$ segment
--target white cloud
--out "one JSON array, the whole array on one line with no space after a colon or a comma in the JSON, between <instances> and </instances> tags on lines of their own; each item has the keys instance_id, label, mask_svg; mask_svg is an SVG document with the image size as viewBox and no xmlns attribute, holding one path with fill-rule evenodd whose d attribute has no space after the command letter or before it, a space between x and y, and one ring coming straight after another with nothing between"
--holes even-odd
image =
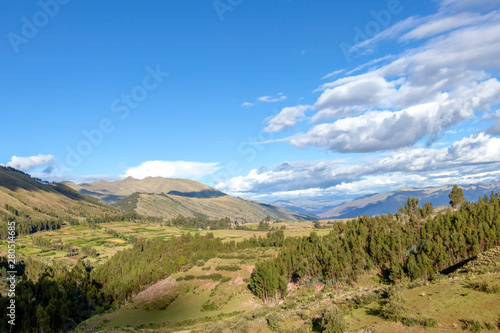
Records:
<instances>
[{"instance_id":1,"label":"white cloud","mask_svg":"<svg viewBox=\"0 0 500 333\"><path fill-rule=\"evenodd\" d=\"M268 132L277 132L282 130L286 128L294 126L297 122L303 120L305 117L305 112L313 107L306 105L300 105L293 107L286 107L281 110L279 114L271 118L267 121L269 125L264 129Z\"/></svg>"},{"instance_id":2,"label":"white cloud","mask_svg":"<svg viewBox=\"0 0 500 333\"><path fill-rule=\"evenodd\" d=\"M89 175L81 175L66 173L53 173L49 174L45 173L30 173L31 176L47 181L51 182L55 182L70 181L76 183L84 183L93 182L101 180L110 181L115 181L124 178L116 175L103 174Z\"/></svg>"},{"instance_id":3,"label":"white cloud","mask_svg":"<svg viewBox=\"0 0 500 333\"><path fill-rule=\"evenodd\" d=\"M127 169L123 177L127 177L130 176L137 179L142 179L148 177L182 178L191 179L199 179L203 177L214 173L221 169L218 165L220 163L209 163L185 161L147 161L138 166Z\"/></svg>"},{"instance_id":4,"label":"white cloud","mask_svg":"<svg viewBox=\"0 0 500 333\"><path fill-rule=\"evenodd\" d=\"M427 139L428 145L436 140L450 127L469 119L480 118L481 114L487 114L500 101L500 83L493 73L500 67L500 16L494 12L481 16L477 14L466 16L478 24L462 27L432 39L397 56L391 56L389 62L360 74L342 77L321 86L322 93L313 107L318 112L310 119L317 124L306 132L275 141L288 141L298 148L314 146L342 153L357 152L370 152L408 147L423 139ZM440 21L438 25L420 31L421 36L440 29L443 25L450 27L451 23L445 24ZM496 134L500 125L495 124L487 133ZM329 123L320 123L332 118L337 120Z\"/></svg>"},{"instance_id":5,"label":"white cloud","mask_svg":"<svg viewBox=\"0 0 500 333\"><path fill-rule=\"evenodd\" d=\"M312 119L313 123L330 118L336 118L363 113L368 108L379 105L384 105L396 91L396 85L401 82L395 81L386 82L386 79L380 76L372 75L374 76L363 76L355 80L326 89L318 99L315 105L315 109L320 110Z\"/></svg>"},{"instance_id":6,"label":"white cloud","mask_svg":"<svg viewBox=\"0 0 500 333\"><path fill-rule=\"evenodd\" d=\"M12 156L11 161L6 164L8 167L12 167L25 172L41 166L48 166L55 163L55 159L53 155L44 155L40 154L36 156L24 157Z\"/></svg>"},{"instance_id":7,"label":"white cloud","mask_svg":"<svg viewBox=\"0 0 500 333\"><path fill-rule=\"evenodd\" d=\"M486 118L487 120L491 120L496 121L487 129L487 133L491 135L500 135L500 109L497 109L496 112L489 114Z\"/></svg>"},{"instance_id":8,"label":"white cloud","mask_svg":"<svg viewBox=\"0 0 500 333\"><path fill-rule=\"evenodd\" d=\"M444 0L441 6L443 10L454 10L475 9L488 9L498 7L498 0Z\"/></svg>"},{"instance_id":9,"label":"white cloud","mask_svg":"<svg viewBox=\"0 0 500 333\"><path fill-rule=\"evenodd\" d=\"M465 26L469 26L475 24L488 20L493 16L497 16L496 11L485 16L474 13L467 13L459 13L455 15L442 17L430 21L420 25L404 35L400 38L402 41L406 41L414 39L418 40L436 35Z\"/></svg>"},{"instance_id":10,"label":"white cloud","mask_svg":"<svg viewBox=\"0 0 500 333\"><path fill-rule=\"evenodd\" d=\"M374 37L361 41L353 46L349 51L350 53L365 49L365 52L370 52L369 48L380 42L384 40L397 38L399 36L403 33L410 30L423 22L423 18L412 17L411 17L399 22L375 35Z\"/></svg>"},{"instance_id":11,"label":"white cloud","mask_svg":"<svg viewBox=\"0 0 500 333\"><path fill-rule=\"evenodd\" d=\"M413 186L417 187L436 186L453 183L470 183L500 179L500 138L495 138L483 133L478 133L440 149L430 148L409 148L369 157L355 163L350 160L331 160L286 162L272 167L251 170L248 175L235 177L217 184L216 188L230 194L264 200L272 200L301 197L357 196L369 193L391 191L402 187Z\"/></svg>"},{"instance_id":12,"label":"white cloud","mask_svg":"<svg viewBox=\"0 0 500 333\"><path fill-rule=\"evenodd\" d=\"M256 104L265 103L275 103L285 101L288 97L281 92L275 97L269 96L262 96L257 98L255 102L248 102L246 101L242 103L241 107L252 107L256 105Z\"/></svg>"},{"instance_id":13,"label":"white cloud","mask_svg":"<svg viewBox=\"0 0 500 333\"><path fill-rule=\"evenodd\" d=\"M344 72L346 70L342 69L341 70L337 70L333 72L328 73L328 74L321 78L323 79L327 79L338 75Z\"/></svg>"},{"instance_id":14,"label":"white cloud","mask_svg":"<svg viewBox=\"0 0 500 333\"><path fill-rule=\"evenodd\" d=\"M271 103L280 102L286 100L287 97L282 93L279 93L277 97L265 96L263 96L256 99L260 102L267 103Z\"/></svg>"},{"instance_id":15,"label":"white cloud","mask_svg":"<svg viewBox=\"0 0 500 333\"><path fill-rule=\"evenodd\" d=\"M251 107L255 105L254 103L247 102L243 102L245 103L242 103L241 107Z\"/></svg>"}]
</instances>

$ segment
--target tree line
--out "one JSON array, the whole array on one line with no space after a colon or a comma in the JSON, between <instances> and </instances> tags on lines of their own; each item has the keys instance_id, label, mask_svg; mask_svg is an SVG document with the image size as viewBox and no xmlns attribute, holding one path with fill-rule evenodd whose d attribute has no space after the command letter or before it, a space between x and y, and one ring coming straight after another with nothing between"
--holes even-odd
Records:
<instances>
[{"instance_id":1,"label":"tree line","mask_svg":"<svg viewBox=\"0 0 500 333\"><path fill-rule=\"evenodd\" d=\"M320 237L314 232L306 237L289 239L277 258L263 261L256 265L249 286L252 292L266 302L273 302L286 296L286 287L289 282L302 283L313 280L321 281L327 284L342 284L354 282L364 273L373 269L378 269L387 280L395 282L406 277L412 279L432 279L442 270L500 244L500 195L493 193L480 199L475 203L452 199L456 206L434 215L432 208L427 204L419 206L418 199L410 198L395 216L391 214L373 217L363 216L343 224L338 222L327 236Z\"/></svg>"}]
</instances>

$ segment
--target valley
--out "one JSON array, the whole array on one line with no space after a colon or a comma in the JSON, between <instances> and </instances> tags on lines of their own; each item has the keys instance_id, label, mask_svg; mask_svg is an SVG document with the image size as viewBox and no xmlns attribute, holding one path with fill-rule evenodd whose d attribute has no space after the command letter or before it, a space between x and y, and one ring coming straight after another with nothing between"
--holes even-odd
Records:
<instances>
[{"instance_id":1,"label":"valley","mask_svg":"<svg viewBox=\"0 0 500 333\"><path fill-rule=\"evenodd\" d=\"M4 37L0 65L2 139L0 153L0 333L473 333L500 332L500 0L262 1L223 0L201 1L160 0L132 1L2 0L0 31Z\"/></svg>"},{"instance_id":2,"label":"valley","mask_svg":"<svg viewBox=\"0 0 500 333\"><path fill-rule=\"evenodd\" d=\"M455 207L434 207L415 198L406 198L395 215L364 216L348 219L306 220L299 218L308 216L256 202L247 218L214 217L204 213L231 210L217 204L217 200L233 198L206 188L161 188L171 194L134 192L110 206L97 200L100 195L93 191L94 198L57 184L44 184L26 174L2 168L2 192L7 203L2 210L4 222L11 219L21 226L37 226L47 217L35 213L51 211L48 216L58 222L20 232L16 238L17 269L26 279L17 285L18 311L32 314L33 320L21 319L23 330L30 331L32 326L44 331L105 332L326 332L332 330L340 332L456 332L500 329L500 233L499 194L485 196L474 202L456 195L452 201ZM114 197L123 191L123 186L113 193L111 183L98 182L102 190ZM0 258L7 256L7 242L0 241ZM233 207L241 212L253 201L245 201ZM2 284L0 303L6 304L6 285ZM2 280L6 281L6 261L1 260ZM292 219L270 217L272 212L298 218ZM185 209L186 216L176 213L168 213L171 208ZM130 191L138 191L139 180L126 179L134 185ZM36 303L25 302L28 295L35 295ZM51 194L37 196L41 190ZM58 207L77 207L71 211Z\"/></svg>"}]
</instances>

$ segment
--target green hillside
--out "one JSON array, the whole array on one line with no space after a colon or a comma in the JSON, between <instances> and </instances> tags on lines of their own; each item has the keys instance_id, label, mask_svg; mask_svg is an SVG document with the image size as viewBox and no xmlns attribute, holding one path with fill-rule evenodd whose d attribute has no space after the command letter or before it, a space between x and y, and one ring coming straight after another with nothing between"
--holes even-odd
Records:
<instances>
[{"instance_id":1,"label":"green hillside","mask_svg":"<svg viewBox=\"0 0 500 333\"><path fill-rule=\"evenodd\" d=\"M310 214L297 212L264 203L229 196L213 188L195 181L183 179L173 179L158 177L148 177L140 180L129 177L122 180L112 182L100 181L91 183L77 184L66 182L66 184L81 193L93 196L102 202L110 204L126 211L134 211L140 215L172 218L180 215L187 216L199 216L209 218L223 218L228 217L233 220L252 222L259 221L268 216L272 219L295 220L299 219L308 220L316 218Z\"/></svg>"},{"instance_id":2,"label":"green hillside","mask_svg":"<svg viewBox=\"0 0 500 333\"><path fill-rule=\"evenodd\" d=\"M102 204L96 199L79 193L63 184L57 183L48 184L35 179L24 173L12 168L0 167L0 220L4 222L9 221L18 221L18 233L30 233L38 230L58 228L64 222L78 221L84 218L117 214L118 209ZM4 235L6 224L2 223L0 227L0 236Z\"/></svg>"},{"instance_id":3,"label":"green hillside","mask_svg":"<svg viewBox=\"0 0 500 333\"><path fill-rule=\"evenodd\" d=\"M263 203L225 195L210 197L197 197L181 193L175 194L144 194L135 193L113 205L124 210L133 210L139 214L160 217L171 218L181 215L188 217L191 216L200 216L213 219L229 217L233 220L249 222L259 221L269 216L272 220L296 220L300 218L307 221L315 216L292 211L271 205Z\"/></svg>"},{"instance_id":4,"label":"green hillside","mask_svg":"<svg viewBox=\"0 0 500 333\"><path fill-rule=\"evenodd\" d=\"M158 194L163 193L167 193L174 191L185 193L193 193L200 192L206 194L211 193L214 195L225 195L220 192L208 186L195 181L184 179L175 179L159 177L148 177L140 180L130 177L121 180L110 182L102 180L96 182L76 184L71 182L63 182L67 185L81 193L93 196L105 203L110 204L118 201L135 193L153 193Z\"/></svg>"}]
</instances>

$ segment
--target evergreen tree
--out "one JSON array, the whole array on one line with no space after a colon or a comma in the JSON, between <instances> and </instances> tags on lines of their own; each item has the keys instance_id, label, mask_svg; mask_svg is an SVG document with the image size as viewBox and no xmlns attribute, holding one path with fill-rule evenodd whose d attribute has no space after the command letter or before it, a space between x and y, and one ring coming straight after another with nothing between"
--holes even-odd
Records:
<instances>
[{"instance_id":1,"label":"evergreen tree","mask_svg":"<svg viewBox=\"0 0 500 333\"><path fill-rule=\"evenodd\" d=\"M465 201L465 199L462 188L455 184L450 194L449 195L450 200L450 204L453 208L460 207Z\"/></svg>"}]
</instances>

